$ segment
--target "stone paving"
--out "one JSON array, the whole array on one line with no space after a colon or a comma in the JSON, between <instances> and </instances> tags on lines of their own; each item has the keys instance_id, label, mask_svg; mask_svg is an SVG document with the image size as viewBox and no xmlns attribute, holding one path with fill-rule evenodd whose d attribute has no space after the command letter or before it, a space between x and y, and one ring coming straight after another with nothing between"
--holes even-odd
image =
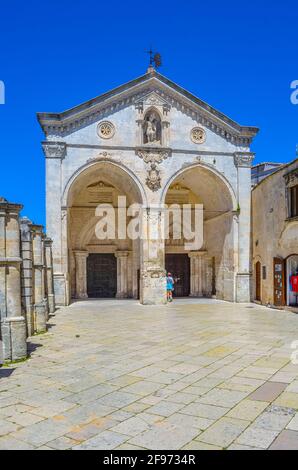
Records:
<instances>
[{"instance_id":1,"label":"stone paving","mask_svg":"<svg viewBox=\"0 0 298 470\"><path fill-rule=\"evenodd\" d=\"M298 316L293 313L270 309L252 304L239 305L212 300L179 299L166 306L141 306L135 301L105 300L77 302L68 307L60 309L50 320L48 333L30 338L31 358L24 363L0 369L0 449L157 449L298 449L298 366L291 363L291 343L298 338Z\"/></svg>"}]
</instances>

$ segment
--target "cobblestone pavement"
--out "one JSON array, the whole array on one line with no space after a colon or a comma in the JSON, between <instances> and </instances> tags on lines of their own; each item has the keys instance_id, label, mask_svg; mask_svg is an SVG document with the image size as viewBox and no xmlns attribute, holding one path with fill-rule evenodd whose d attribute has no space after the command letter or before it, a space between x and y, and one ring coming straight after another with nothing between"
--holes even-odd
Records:
<instances>
[{"instance_id":1,"label":"cobblestone pavement","mask_svg":"<svg viewBox=\"0 0 298 470\"><path fill-rule=\"evenodd\" d=\"M134 301L107 300L78 302L60 310L51 318L48 333L30 338L31 358L27 361L0 371L0 449L275 449L298 448L298 365L291 364L291 342L298 339L298 316L293 313L269 309L255 305L240 305L216 301L180 299L167 306L142 306Z\"/></svg>"}]
</instances>

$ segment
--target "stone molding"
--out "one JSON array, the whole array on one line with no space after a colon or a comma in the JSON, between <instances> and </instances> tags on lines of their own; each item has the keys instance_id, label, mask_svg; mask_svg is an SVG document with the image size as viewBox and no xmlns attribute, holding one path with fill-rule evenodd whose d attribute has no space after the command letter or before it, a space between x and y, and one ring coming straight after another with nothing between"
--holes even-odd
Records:
<instances>
[{"instance_id":1,"label":"stone molding","mask_svg":"<svg viewBox=\"0 0 298 470\"><path fill-rule=\"evenodd\" d=\"M153 147L155 148L140 148L136 149L136 155L140 157L145 163L160 163L164 160L171 156L171 149L163 148L157 148Z\"/></svg>"},{"instance_id":2,"label":"stone molding","mask_svg":"<svg viewBox=\"0 0 298 470\"><path fill-rule=\"evenodd\" d=\"M298 185L298 167L290 172L284 175L286 187L290 187Z\"/></svg>"},{"instance_id":3,"label":"stone molding","mask_svg":"<svg viewBox=\"0 0 298 470\"><path fill-rule=\"evenodd\" d=\"M206 251L191 251L193 252L189 252L188 255L189 258L197 257L205 255L208 252Z\"/></svg>"},{"instance_id":4,"label":"stone molding","mask_svg":"<svg viewBox=\"0 0 298 470\"><path fill-rule=\"evenodd\" d=\"M251 167L255 154L251 152L235 152L234 155L234 162L236 167Z\"/></svg>"},{"instance_id":5,"label":"stone molding","mask_svg":"<svg viewBox=\"0 0 298 470\"><path fill-rule=\"evenodd\" d=\"M116 251L114 254L115 257L117 258L128 257L130 253L130 251L125 250L121 251L123 250L119 251Z\"/></svg>"},{"instance_id":6,"label":"stone molding","mask_svg":"<svg viewBox=\"0 0 298 470\"><path fill-rule=\"evenodd\" d=\"M50 141L46 142L42 142L42 147L46 158L49 158L64 159L66 154L66 143L64 142L55 142Z\"/></svg>"}]
</instances>

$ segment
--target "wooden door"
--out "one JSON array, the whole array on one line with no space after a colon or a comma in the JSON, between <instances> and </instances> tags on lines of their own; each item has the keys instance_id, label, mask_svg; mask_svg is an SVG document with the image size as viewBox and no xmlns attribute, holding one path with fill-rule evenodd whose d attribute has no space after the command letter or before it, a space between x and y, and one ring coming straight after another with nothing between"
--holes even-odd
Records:
<instances>
[{"instance_id":1,"label":"wooden door","mask_svg":"<svg viewBox=\"0 0 298 470\"><path fill-rule=\"evenodd\" d=\"M261 301L261 265L260 261L258 261L255 266L255 273L256 279L255 277L256 287L256 291L255 298L257 301Z\"/></svg>"},{"instance_id":2,"label":"wooden door","mask_svg":"<svg viewBox=\"0 0 298 470\"><path fill-rule=\"evenodd\" d=\"M165 267L166 265L166 271L171 273L174 279L176 278L178 279L174 286L173 296L178 297L182 297L189 296L190 292L190 260L187 254L166 254Z\"/></svg>"},{"instance_id":3,"label":"wooden door","mask_svg":"<svg viewBox=\"0 0 298 470\"><path fill-rule=\"evenodd\" d=\"M116 257L112 254L90 254L87 259L87 287L88 297L99 298L108 298L116 296L117 288L117 262Z\"/></svg>"},{"instance_id":4,"label":"wooden door","mask_svg":"<svg viewBox=\"0 0 298 470\"><path fill-rule=\"evenodd\" d=\"M274 258L273 261L273 278L274 300L274 305L277 306L284 306L285 304L285 277L284 260L280 258Z\"/></svg>"}]
</instances>

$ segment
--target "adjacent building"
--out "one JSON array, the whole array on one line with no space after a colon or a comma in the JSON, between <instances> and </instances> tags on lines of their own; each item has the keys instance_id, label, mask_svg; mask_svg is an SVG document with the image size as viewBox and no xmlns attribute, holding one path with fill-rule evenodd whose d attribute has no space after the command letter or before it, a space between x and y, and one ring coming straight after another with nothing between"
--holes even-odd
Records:
<instances>
[{"instance_id":1,"label":"adjacent building","mask_svg":"<svg viewBox=\"0 0 298 470\"><path fill-rule=\"evenodd\" d=\"M252 193L252 258L253 270L252 299L265 305L270 305L278 307L298 307L298 292L293 282L298 274L298 158L289 163L282 165L253 188Z\"/></svg>"}]
</instances>

